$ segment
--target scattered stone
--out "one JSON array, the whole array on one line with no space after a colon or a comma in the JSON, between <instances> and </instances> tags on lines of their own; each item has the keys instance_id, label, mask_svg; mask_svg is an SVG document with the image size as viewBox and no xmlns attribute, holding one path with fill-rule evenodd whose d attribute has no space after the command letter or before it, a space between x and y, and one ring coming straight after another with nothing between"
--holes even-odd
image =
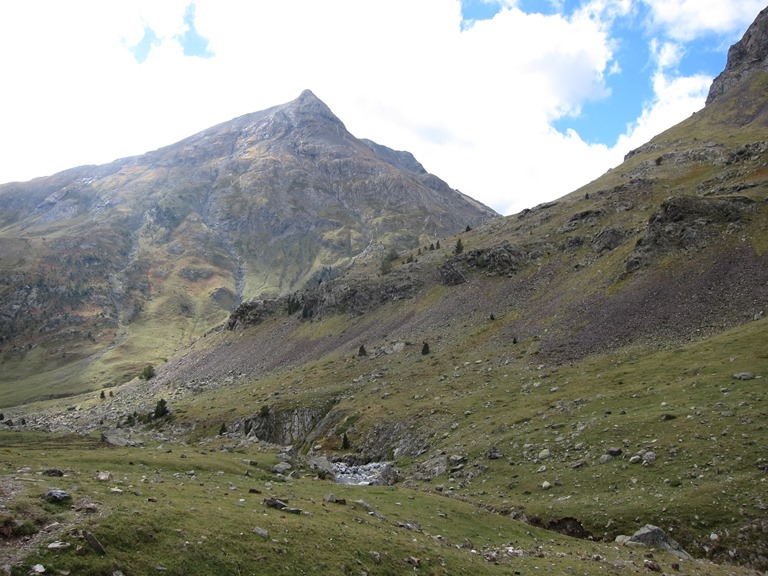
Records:
<instances>
[{"instance_id":1,"label":"scattered stone","mask_svg":"<svg viewBox=\"0 0 768 576\"><path fill-rule=\"evenodd\" d=\"M50 550L61 550L69 548L71 546L69 543L61 541L56 541L49 544L48 544L47 548Z\"/></svg>"},{"instance_id":2,"label":"scattered stone","mask_svg":"<svg viewBox=\"0 0 768 576\"><path fill-rule=\"evenodd\" d=\"M651 571L658 572L662 572L662 570L658 563L654 561L649 559L645 559L643 563L644 567L649 570Z\"/></svg>"},{"instance_id":3,"label":"scattered stone","mask_svg":"<svg viewBox=\"0 0 768 576\"><path fill-rule=\"evenodd\" d=\"M83 531L83 536L88 543L97 553L101 555L105 555L106 551L102 544L98 540L91 532L87 531Z\"/></svg>"},{"instance_id":4,"label":"scattered stone","mask_svg":"<svg viewBox=\"0 0 768 576\"><path fill-rule=\"evenodd\" d=\"M30 572L33 574L42 574L46 572L46 571L45 567L41 564L37 564L32 567Z\"/></svg>"},{"instance_id":5,"label":"scattered stone","mask_svg":"<svg viewBox=\"0 0 768 576\"><path fill-rule=\"evenodd\" d=\"M382 517L375 509L373 506L361 499L353 501L354 503L360 506L365 509L368 513L370 515L380 518Z\"/></svg>"},{"instance_id":6,"label":"scattered stone","mask_svg":"<svg viewBox=\"0 0 768 576\"><path fill-rule=\"evenodd\" d=\"M335 480L335 474L333 466L325 456L314 456L310 458L309 466L310 470L316 471L319 478L324 479Z\"/></svg>"},{"instance_id":7,"label":"scattered stone","mask_svg":"<svg viewBox=\"0 0 768 576\"><path fill-rule=\"evenodd\" d=\"M733 378L739 380L750 380L755 378L754 374L750 372L740 372L742 373L737 373L733 375Z\"/></svg>"},{"instance_id":8,"label":"scattered stone","mask_svg":"<svg viewBox=\"0 0 768 576\"><path fill-rule=\"evenodd\" d=\"M582 460L581 460L574 462L571 464L571 468L574 469L578 469L583 467L586 465L586 461Z\"/></svg>"},{"instance_id":9,"label":"scattered stone","mask_svg":"<svg viewBox=\"0 0 768 576\"><path fill-rule=\"evenodd\" d=\"M263 493L259 490L255 488L250 488L249 491L250 494L260 494Z\"/></svg>"},{"instance_id":10,"label":"scattered stone","mask_svg":"<svg viewBox=\"0 0 768 576\"><path fill-rule=\"evenodd\" d=\"M291 464L283 461L279 463L272 467L272 472L278 474L284 474L293 468L292 467Z\"/></svg>"},{"instance_id":11,"label":"scattered stone","mask_svg":"<svg viewBox=\"0 0 768 576\"><path fill-rule=\"evenodd\" d=\"M45 498L48 502L55 503L63 503L71 500L71 495L64 490L56 489L51 489L45 494Z\"/></svg>"},{"instance_id":12,"label":"scattered stone","mask_svg":"<svg viewBox=\"0 0 768 576\"><path fill-rule=\"evenodd\" d=\"M46 469L43 473L44 476L55 477L60 477L64 476L64 472L58 469L54 468Z\"/></svg>"},{"instance_id":13,"label":"scattered stone","mask_svg":"<svg viewBox=\"0 0 768 576\"><path fill-rule=\"evenodd\" d=\"M606 453L613 457L617 457L621 455L622 453L622 448L620 447L609 447L606 451Z\"/></svg>"},{"instance_id":14,"label":"scattered stone","mask_svg":"<svg viewBox=\"0 0 768 576\"><path fill-rule=\"evenodd\" d=\"M258 536L264 539L268 539L269 538L269 534L268 530L265 529L257 526L253 528L252 532Z\"/></svg>"},{"instance_id":15,"label":"scattered stone","mask_svg":"<svg viewBox=\"0 0 768 576\"><path fill-rule=\"evenodd\" d=\"M346 499L341 498L337 498L333 493L329 493L324 496L324 501L328 503L333 503L341 505L345 505L346 503Z\"/></svg>"},{"instance_id":16,"label":"scattered stone","mask_svg":"<svg viewBox=\"0 0 768 576\"><path fill-rule=\"evenodd\" d=\"M256 460L248 459L243 459L242 462L247 465L249 466L256 467L258 464Z\"/></svg>"},{"instance_id":17,"label":"scattered stone","mask_svg":"<svg viewBox=\"0 0 768 576\"><path fill-rule=\"evenodd\" d=\"M609 454L604 454L600 457L599 462L602 464L604 464L611 461L614 457Z\"/></svg>"},{"instance_id":18,"label":"scattered stone","mask_svg":"<svg viewBox=\"0 0 768 576\"><path fill-rule=\"evenodd\" d=\"M286 502L277 498L266 498L262 500L262 504L270 508L281 510L289 506Z\"/></svg>"},{"instance_id":19,"label":"scattered stone","mask_svg":"<svg viewBox=\"0 0 768 576\"><path fill-rule=\"evenodd\" d=\"M656 459L656 453L652 451L648 451L643 454L642 458L644 466L648 466L652 464Z\"/></svg>"},{"instance_id":20,"label":"scattered stone","mask_svg":"<svg viewBox=\"0 0 768 576\"><path fill-rule=\"evenodd\" d=\"M407 558L406 559L405 557L404 562L411 565L411 566L418 567L420 566L420 561L419 559L412 556Z\"/></svg>"},{"instance_id":21,"label":"scattered stone","mask_svg":"<svg viewBox=\"0 0 768 576\"><path fill-rule=\"evenodd\" d=\"M673 420L677 418L677 416L667 413L663 413L660 417L661 422L662 421L668 421Z\"/></svg>"},{"instance_id":22,"label":"scattered stone","mask_svg":"<svg viewBox=\"0 0 768 576\"><path fill-rule=\"evenodd\" d=\"M499 451L497 447L494 447L490 448L486 455L488 459L499 459L503 458L504 454L500 451Z\"/></svg>"},{"instance_id":23,"label":"scattered stone","mask_svg":"<svg viewBox=\"0 0 768 576\"><path fill-rule=\"evenodd\" d=\"M97 475L97 480L101 482L105 482L110 481L113 479L112 473L104 471L106 472L99 472Z\"/></svg>"},{"instance_id":24,"label":"scattered stone","mask_svg":"<svg viewBox=\"0 0 768 576\"><path fill-rule=\"evenodd\" d=\"M538 455L538 459L543 460L547 459L551 457L551 453L550 450L545 448L545 449L541 450Z\"/></svg>"},{"instance_id":25,"label":"scattered stone","mask_svg":"<svg viewBox=\"0 0 768 576\"><path fill-rule=\"evenodd\" d=\"M551 487L552 486L550 482L546 481L544 481L543 483L542 481L541 488L544 490L549 490Z\"/></svg>"},{"instance_id":26,"label":"scattered stone","mask_svg":"<svg viewBox=\"0 0 768 576\"><path fill-rule=\"evenodd\" d=\"M692 556L682 549L678 543L664 532L661 528L647 523L644 527L639 530L631 537L630 542L642 544L651 547L664 550L684 560L693 560Z\"/></svg>"}]
</instances>

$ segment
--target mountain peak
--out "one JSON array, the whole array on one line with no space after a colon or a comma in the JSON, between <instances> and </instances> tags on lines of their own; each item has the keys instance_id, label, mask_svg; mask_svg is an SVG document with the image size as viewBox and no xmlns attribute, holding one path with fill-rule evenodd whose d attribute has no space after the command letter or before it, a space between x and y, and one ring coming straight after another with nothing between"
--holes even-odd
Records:
<instances>
[{"instance_id":1,"label":"mountain peak","mask_svg":"<svg viewBox=\"0 0 768 576\"><path fill-rule=\"evenodd\" d=\"M724 70L713 82L705 104L713 102L758 70L768 70L768 8L764 8L758 15L754 21L749 27L740 41L730 47L728 54L726 66Z\"/></svg>"},{"instance_id":2,"label":"mountain peak","mask_svg":"<svg viewBox=\"0 0 768 576\"><path fill-rule=\"evenodd\" d=\"M323 101L318 98L311 90L305 89L296 99L280 107L285 112L294 120L296 120L310 116L316 116L340 125L344 126L342 122Z\"/></svg>"}]
</instances>

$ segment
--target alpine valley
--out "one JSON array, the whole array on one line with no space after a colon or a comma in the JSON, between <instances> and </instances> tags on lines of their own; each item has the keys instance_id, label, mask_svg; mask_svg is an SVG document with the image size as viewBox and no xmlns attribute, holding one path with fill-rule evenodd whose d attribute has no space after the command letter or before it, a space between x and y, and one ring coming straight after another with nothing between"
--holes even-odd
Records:
<instances>
[{"instance_id":1,"label":"alpine valley","mask_svg":"<svg viewBox=\"0 0 768 576\"><path fill-rule=\"evenodd\" d=\"M232 120L154 152L0 187L0 528L2 563L7 574L536 574L621 574L654 572L721 575L768 572L768 456L766 449L768 347L768 8L731 50L702 110L627 155L623 164L561 199L504 218L427 172L413 156L351 135L340 120L308 89L292 102Z\"/></svg>"}]
</instances>

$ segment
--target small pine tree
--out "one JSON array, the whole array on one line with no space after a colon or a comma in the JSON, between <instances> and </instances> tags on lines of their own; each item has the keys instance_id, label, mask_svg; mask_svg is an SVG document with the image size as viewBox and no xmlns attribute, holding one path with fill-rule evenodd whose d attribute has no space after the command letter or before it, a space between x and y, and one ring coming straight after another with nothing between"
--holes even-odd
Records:
<instances>
[{"instance_id":1,"label":"small pine tree","mask_svg":"<svg viewBox=\"0 0 768 576\"><path fill-rule=\"evenodd\" d=\"M155 419L164 417L170 413L170 411L167 405L167 401L165 399L160 399L157 403L153 415Z\"/></svg>"},{"instance_id":2,"label":"small pine tree","mask_svg":"<svg viewBox=\"0 0 768 576\"><path fill-rule=\"evenodd\" d=\"M427 355L430 353L430 349L428 343L424 341L423 346L421 352L422 355Z\"/></svg>"},{"instance_id":3,"label":"small pine tree","mask_svg":"<svg viewBox=\"0 0 768 576\"><path fill-rule=\"evenodd\" d=\"M440 243L440 241L438 240L435 245L435 248L439 250L441 248Z\"/></svg>"},{"instance_id":4,"label":"small pine tree","mask_svg":"<svg viewBox=\"0 0 768 576\"><path fill-rule=\"evenodd\" d=\"M342 449L347 450L350 448L350 442L346 432L344 432L342 436Z\"/></svg>"},{"instance_id":5,"label":"small pine tree","mask_svg":"<svg viewBox=\"0 0 768 576\"><path fill-rule=\"evenodd\" d=\"M363 344L361 344L358 351L358 357L360 357L367 356L367 352Z\"/></svg>"},{"instance_id":6,"label":"small pine tree","mask_svg":"<svg viewBox=\"0 0 768 576\"><path fill-rule=\"evenodd\" d=\"M106 398L106 395L104 391L102 390L100 394L100 399L103 400Z\"/></svg>"},{"instance_id":7,"label":"small pine tree","mask_svg":"<svg viewBox=\"0 0 768 576\"><path fill-rule=\"evenodd\" d=\"M470 232L472 229L470 225L467 225L465 231L466 232Z\"/></svg>"},{"instance_id":8,"label":"small pine tree","mask_svg":"<svg viewBox=\"0 0 768 576\"><path fill-rule=\"evenodd\" d=\"M225 423L223 421L219 430L219 435L223 435L227 433L227 428Z\"/></svg>"},{"instance_id":9,"label":"small pine tree","mask_svg":"<svg viewBox=\"0 0 768 576\"><path fill-rule=\"evenodd\" d=\"M434 243L430 243L429 248L429 250L435 250L435 246Z\"/></svg>"},{"instance_id":10,"label":"small pine tree","mask_svg":"<svg viewBox=\"0 0 768 576\"><path fill-rule=\"evenodd\" d=\"M458 255L462 253L464 249L463 243L461 239L462 238L458 238L454 249L454 254Z\"/></svg>"}]
</instances>

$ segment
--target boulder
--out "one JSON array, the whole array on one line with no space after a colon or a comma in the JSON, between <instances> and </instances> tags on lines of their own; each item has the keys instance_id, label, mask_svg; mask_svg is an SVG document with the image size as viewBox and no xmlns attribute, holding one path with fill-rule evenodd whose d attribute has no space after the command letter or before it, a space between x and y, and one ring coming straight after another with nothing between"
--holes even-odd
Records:
<instances>
[{"instance_id":1,"label":"boulder","mask_svg":"<svg viewBox=\"0 0 768 576\"><path fill-rule=\"evenodd\" d=\"M71 495L64 490L56 489L51 489L46 492L45 498L48 502L55 503L63 503L71 500Z\"/></svg>"},{"instance_id":2,"label":"boulder","mask_svg":"<svg viewBox=\"0 0 768 576\"><path fill-rule=\"evenodd\" d=\"M647 523L645 526L634 533L628 542L642 544L657 549L666 551L684 560L693 560L692 556L682 549L679 543L666 534L661 528Z\"/></svg>"}]
</instances>

